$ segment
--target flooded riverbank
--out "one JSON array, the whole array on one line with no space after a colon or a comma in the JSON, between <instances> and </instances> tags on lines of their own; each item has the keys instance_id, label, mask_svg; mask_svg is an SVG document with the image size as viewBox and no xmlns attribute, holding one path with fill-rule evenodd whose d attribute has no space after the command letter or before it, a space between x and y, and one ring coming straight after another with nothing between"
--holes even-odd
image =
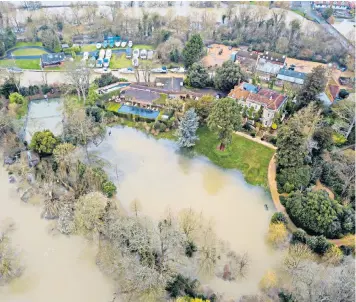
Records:
<instances>
[{"instance_id":1,"label":"flooded riverbank","mask_svg":"<svg viewBox=\"0 0 356 302\"><path fill-rule=\"evenodd\" d=\"M81 238L76 236L67 237L63 235L51 236L48 232L49 221L40 219L40 207L22 203L15 190L15 184L9 184L7 174L4 168L0 166L0 221L10 218L15 222L15 230L9 234L12 240L13 245L20 250L25 269L21 277L7 285L0 287L0 302L73 302L84 301L88 302L111 301L113 296L114 288L113 282L101 273L95 263L96 249L92 244Z\"/></svg>"},{"instance_id":2,"label":"flooded riverbank","mask_svg":"<svg viewBox=\"0 0 356 302\"><path fill-rule=\"evenodd\" d=\"M273 213L273 206L270 198L262 188L248 185L239 172L230 170L226 171L217 167L204 158L199 157L189 158L179 154L175 143L164 140L157 140L143 133L131 128L123 128L119 126L111 129L112 134L99 146L90 149L111 164L105 168L118 186L118 199L121 207L130 213L130 203L135 199L139 200L142 207L142 215L147 215L154 219L160 219L169 210L175 215L183 209L191 208L195 211L202 214L204 218L210 220L211 224L219 239L228 242L230 248L240 254L247 253L250 260L250 265L246 278L235 282L228 282L215 278L206 282L213 290L234 298L247 294L255 294L258 290L258 283L265 272L280 260L281 254L271 249L265 242L265 235L267 231L270 218ZM265 210L264 204L269 206L269 211Z\"/></svg>"}]
</instances>

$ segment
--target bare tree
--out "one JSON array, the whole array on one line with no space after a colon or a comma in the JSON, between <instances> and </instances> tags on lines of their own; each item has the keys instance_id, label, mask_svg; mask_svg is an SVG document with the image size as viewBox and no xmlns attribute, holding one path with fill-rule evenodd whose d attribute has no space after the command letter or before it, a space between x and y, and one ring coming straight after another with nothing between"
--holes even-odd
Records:
<instances>
[{"instance_id":1,"label":"bare tree","mask_svg":"<svg viewBox=\"0 0 356 302\"><path fill-rule=\"evenodd\" d=\"M78 98L80 101L83 97L83 101L84 105L86 103L87 91L89 87L90 71L90 69L82 62L78 63L69 64L66 70L66 77L68 81L68 82L72 87L76 89Z\"/></svg>"},{"instance_id":2,"label":"bare tree","mask_svg":"<svg viewBox=\"0 0 356 302\"><path fill-rule=\"evenodd\" d=\"M141 211L142 207L142 206L138 199L134 199L130 204L130 210L134 212L136 217L138 217L138 213Z\"/></svg>"}]
</instances>

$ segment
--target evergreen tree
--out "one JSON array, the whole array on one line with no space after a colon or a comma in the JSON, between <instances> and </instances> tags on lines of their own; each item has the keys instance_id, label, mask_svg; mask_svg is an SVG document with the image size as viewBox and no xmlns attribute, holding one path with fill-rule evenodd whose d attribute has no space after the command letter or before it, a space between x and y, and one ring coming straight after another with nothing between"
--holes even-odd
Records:
<instances>
[{"instance_id":1,"label":"evergreen tree","mask_svg":"<svg viewBox=\"0 0 356 302\"><path fill-rule=\"evenodd\" d=\"M198 62L201 57L203 53L203 49L204 45L201 37L200 34L193 34L190 39L185 46L182 53L184 62L186 68L190 67L193 63Z\"/></svg>"},{"instance_id":2,"label":"evergreen tree","mask_svg":"<svg viewBox=\"0 0 356 302\"><path fill-rule=\"evenodd\" d=\"M189 69L188 71L186 80L188 85L195 88L204 88L210 85L210 77L207 71L202 64L198 63L194 63Z\"/></svg>"},{"instance_id":3,"label":"evergreen tree","mask_svg":"<svg viewBox=\"0 0 356 302\"><path fill-rule=\"evenodd\" d=\"M198 136L196 134L199 125L198 118L198 117L193 108L190 108L185 114L179 124L179 127L177 131L178 141L178 145L181 147L187 148L191 147L195 145L196 140L198 140Z\"/></svg>"},{"instance_id":4,"label":"evergreen tree","mask_svg":"<svg viewBox=\"0 0 356 302\"><path fill-rule=\"evenodd\" d=\"M233 61L229 60L222 64L222 67L219 67L216 72L214 80L215 87L220 90L225 92L229 92L232 89L242 81L246 80L246 76L245 75L240 68L241 67L233 62Z\"/></svg>"},{"instance_id":5,"label":"evergreen tree","mask_svg":"<svg viewBox=\"0 0 356 302\"><path fill-rule=\"evenodd\" d=\"M324 91L327 83L326 70L323 66L318 66L312 69L312 73L308 74L306 79L297 97L297 106L300 108L307 106L311 101L317 101L317 95Z\"/></svg>"},{"instance_id":6,"label":"evergreen tree","mask_svg":"<svg viewBox=\"0 0 356 302\"><path fill-rule=\"evenodd\" d=\"M236 130L241 127L242 118L241 113L241 108L234 99L228 98L223 98L215 103L210 114L208 118L208 126L212 131L216 131L218 134L220 142L220 150L224 150L226 146L230 144L232 139L232 133Z\"/></svg>"}]
</instances>

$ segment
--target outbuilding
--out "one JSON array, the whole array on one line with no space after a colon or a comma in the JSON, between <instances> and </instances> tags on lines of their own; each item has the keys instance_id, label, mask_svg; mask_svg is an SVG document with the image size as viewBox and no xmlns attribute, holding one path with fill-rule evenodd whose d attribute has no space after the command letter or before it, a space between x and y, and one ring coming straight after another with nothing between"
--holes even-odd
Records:
<instances>
[{"instance_id":1,"label":"outbuilding","mask_svg":"<svg viewBox=\"0 0 356 302\"><path fill-rule=\"evenodd\" d=\"M55 66L59 65L65 60L65 56L64 52L59 52L61 53L50 53L42 54L41 57L41 65L44 69L44 67Z\"/></svg>"}]
</instances>

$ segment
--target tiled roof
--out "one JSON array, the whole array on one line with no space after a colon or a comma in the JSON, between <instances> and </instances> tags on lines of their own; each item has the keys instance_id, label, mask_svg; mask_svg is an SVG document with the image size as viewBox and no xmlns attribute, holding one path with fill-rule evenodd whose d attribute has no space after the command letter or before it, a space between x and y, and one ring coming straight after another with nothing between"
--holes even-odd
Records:
<instances>
[{"instance_id":1,"label":"tiled roof","mask_svg":"<svg viewBox=\"0 0 356 302\"><path fill-rule=\"evenodd\" d=\"M276 53L268 51L265 51L264 53L260 55L260 58L262 58L268 61L275 63L279 63L284 64L286 57L287 56Z\"/></svg>"},{"instance_id":2,"label":"tiled roof","mask_svg":"<svg viewBox=\"0 0 356 302\"><path fill-rule=\"evenodd\" d=\"M295 78L304 79L305 79L306 75L306 73L298 72L296 71L283 68L281 70L280 68L279 75L281 75Z\"/></svg>"},{"instance_id":3,"label":"tiled roof","mask_svg":"<svg viewBox=\"0 0 356 302\"><path fill-rule=\"evenodd\" d=\"M259 55L255 52L251 52L242 50L240 50L236 53L236 57L252 59L253 60L257 60L258 56Z\"/></svg>"},{"instance_id":4,"label":"tiled roof","mask_svg":"<svg viewBox=\"0 0 356 302\"><path fill-rule=\"evenodd\" d=\"M245 99L251 102L264 105L269 109L273 110L277 110L283 104L287 97L275 91L268 89L262 89L258 90L258 88L253 85L243 82L239 86L235 86L233 90L231 90L228 96L237 99ZM252 89L253 86L257 90ZM245 88L252 88L249 90Z\"/></svg>"},{"instance_id":5,"label":"tiled roof","mask_svg":"<svg viewBox=\"0 0 356 302\"><path fill-rule=\"evenodd\" d=\"M336 97L337 97L340 90L340 87L339 86L334 84L331 84L327 86L327 89L330 94L331 98L332 96L332 101L334 101Z\"/></svg>"}]
</instances>

